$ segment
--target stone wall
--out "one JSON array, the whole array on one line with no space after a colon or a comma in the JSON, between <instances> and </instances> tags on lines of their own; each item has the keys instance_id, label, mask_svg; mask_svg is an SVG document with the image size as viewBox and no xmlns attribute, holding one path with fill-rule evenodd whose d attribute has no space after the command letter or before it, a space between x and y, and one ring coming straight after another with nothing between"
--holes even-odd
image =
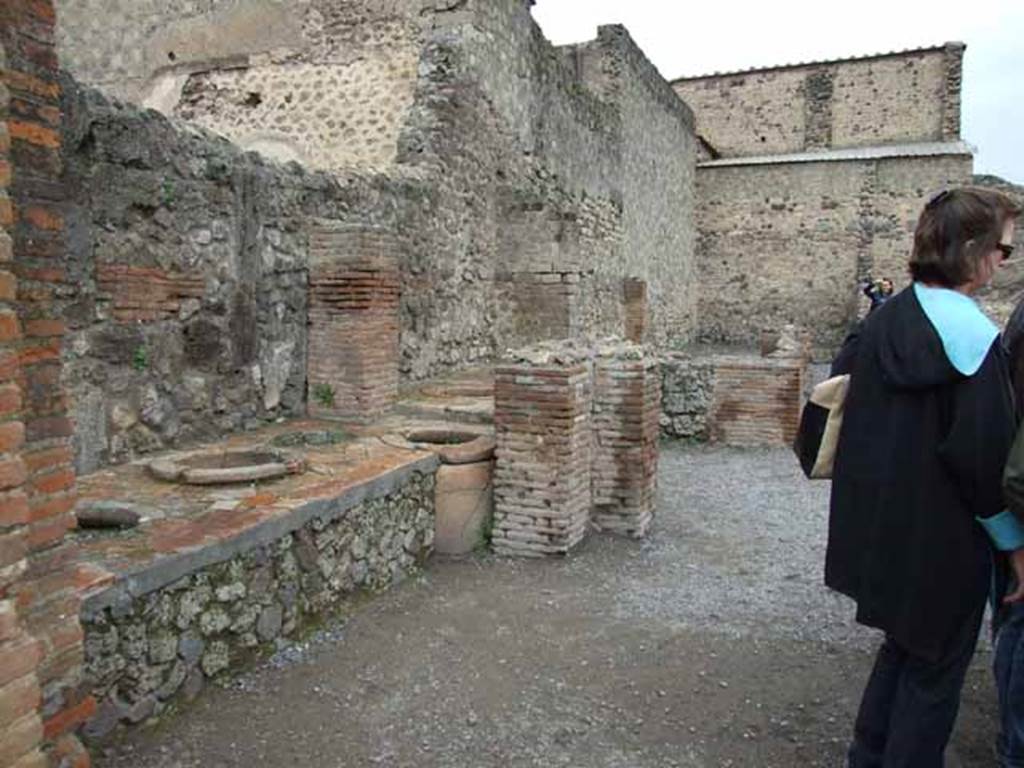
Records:
<instances>
[{"instance_id":1,"label":"stone wall","mask_svg":"<svg viewBox=\"0 0 1024 768\"><path fill-rule=\"evenodd\" d=\"M622 190L626 263L622 273L646 281L648 288L646 303L650 321L643 340L659 346L687 339L697 320L698 281L692 254L696 246L696 230L691 214L695 206L695 173L696 141L693 133L694 115L675 95L622 27L600 27L597 43L603 51L602 70L611 92L620 105L623 124Z\"/></svg>"},{"instance_id":2,"label":"stone wall","mask_svg":"<svg viewBox=\"0 0 1024 768\"><path fill-rule=\"evenodd\" d=\"M134 593L121 583L90 597L83 606L87 684L100 705L82 733L91 741L102 740L121 725L135 725L154 718L181 701L193 699L210 679L238 669L253 659L273 653L283 641L296 641L326 616L346 608L361 590L381 590L405 577L430 553L434 535L434 474L413 473L401 484L384 494L352 504L337 504L296 530L271 541L257 542L219 562L209 562L168 583L147 577L147 591Z\"/></svg>"},{"instance_id":3,"label":"stone wall","mask_svg":"<svg viewBox=\"0 0 1024 768\"><path fill-rule=\"evenodd\" d=\"M715 367L711 356L675 352L663 358L660 363L662 381L661 404L662 411L660 420L662 436L666 438L705 442L711 438L711 425L709 421L712 406L715 383Z\"/></svg>"},{"instance_id":4,"label":"stone wall","mask_svg":"<svg viewBox=\"0 0 1024 768\"><path fill-rule=\"evenodd\" d=\"M791 322L810 330L817 355L828 357L867 306L858 282L866 276L891 277L900 288L907 283L906 263L912 244L913 229L924 202L937 190L971 180L971 158L966 149L956 154L955 145L950 154L915 157L887 157L814 162L779 162L748 164L714 161L702 164L698 172L698 252L700 339L705 342L755 347L762 329L778 329Z\"/></svg>"},{"instance_id":5,"label":"stone wall","mask_svg":"<svg viewBox=\"0 0 1024 768\"><path fill-rule=\"evenodd\" d=\"M320 219L396 232L400 257L399 374L405 384L488 359L523 342L582 333L605 336L643 327L657 344L688 338L694 330L693 119L621 28L605 28L587 51L595 72L581 70L545 40L522 0L462 3L387 3L299 2L294 12L305 20L300 42L270 41L241 23L243 8L270 7L274 2L234 3L230 22L226 5L212 2L171 19L166 6L114 3L115 23L105 30L74 24L90 7L69 1L63 36L70 67L96 79L82 55L81 40L110 47L116 30L142 25L152 32L216 21L229 39L239 29L238 50L252 44L244 60L227 57L219 41L201 37L173 50L187 97L205 77L242 78L263 66L274 77L320 61L343 67L359 62L363 44L384 51L395 34L417 45L414 94L402 112L386 174L369 174L324 143L317 144L332 160L330 174L303 172L297 164L275 165L197 129L119 104L68 83L67 177L74 196L70 209L72 286L63 305L72 330L64 351L78 424L77 461L82 470L302 412L305 408L310 222ZM315 77L308 98L281 102L283 113L299 117L324 111L339 120L359 117L350 105L335 105L315 93ZM338 72L334 86L375 110L376 96ZM272 94L240 87L249 107L264 110ZM646 304L627 297L626 281L645 283ZM179 95L170 112L184 116L189 100ZM302 128L303 141L320 142L326 134ZM124 64L146 73L152 61ZM212 123L241 142L244 134ZM218 55L203 60L204 44Z\"/></svg>"},{"instance_id":6,"label":"stone wall","mask_svg":"<svg viewBox=\"0 0 1024 768\"><path fill-rule=\"evenodd\" d=\"M295 167L273 167L209 135L181 130L158 115L112 106L94 92L79 90L68 81L64 108L68 118L65 159L70 190L68 268L72 281L62 300L69 331L64 348L66 382L73 393L77 465L82 472L164 447L194 442L285 415L302 415L305 405L308 244L307 219L323 212L330 184Z\"/></svg>"},{"instance_id":7,"label":"stone wall","mask_svg":"<svg viewBox=\"0 0 1024 768\"><path fill-rule=\"evenodd\" d=\"M946 142L960 139L960 95L964 46L954 42L944 46L860 58L773 67L738 72L683 78L673 81L674 90L698 113L698 133L723 157L784 154L820 149L921 142Z\"/></svg>"},{"instance_id":8,"label":"stone wall","mask_svg":"<svg viewBox=\"0 0 1024 768\"><path fill-rule=\"evenodd\" d=\"M661 433L665 438L718 443L743 447L792 444L809 378L804 357L765 357L755 354L720 354L697 349L665 356L661 362Z\"/></svg>"},{"instance_id":9,"label":"stone wall","mask_svg":"<svg viewBox=\"0 0 1024 768\"><path fill-rule=\"evenodd\" d=\"M66 289L68 276L61 260L65 251L64 189L60 183L60 113L53 5L47 0L0 4L0 765L36 768L47 766L88 766L89 760L72 732L95 708L95 702L81 687L82 642L75 574L59 544L73 523L75 476L71 466L70 433L66 394L61 385L60 347L65 325L57 317L57 299Z\"/></svg>"}]
</instances>

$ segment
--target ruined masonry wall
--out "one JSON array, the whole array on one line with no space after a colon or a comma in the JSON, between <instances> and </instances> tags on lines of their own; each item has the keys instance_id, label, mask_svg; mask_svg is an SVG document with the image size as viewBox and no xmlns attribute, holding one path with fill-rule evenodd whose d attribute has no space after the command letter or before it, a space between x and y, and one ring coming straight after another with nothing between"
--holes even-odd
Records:
<instances>
[{"instance_id":1,"label":"ruined masonry wall","mask_svg":"<svg viewBox=\"0 0 1024 768\"><path fill-rule=\"evenodd\" d=\"M73 394L77 467L83 472L157 449L206 439L279 417L304 414L305 392L308 246L307 219L321 213L330 194L326 182L297 170L273 167L205 134L181 131L157 115L112 107L94 92L81 91L68 80L64 108L68 118L65 159L71 191L68 268L72 280L62 302L69 333L64 348L64 380Z\"/></svg>"},{"instance_id":2,"label":"ruined masonry wall","mask_svg":"<svg viewBox=\"0 0 1024 768\"><path fill-rule=\"evenodd\" d=\"M284 66L262 66L192 75L183 86L182 98L173 114L231 138L243 148L257 150L276 160L294 160L314 169L385 169L395 163L398 139L405 112L413 102L419 46L402 40L393 48L376 48L363 59L344 64L291 64Z\"/></svg>"},{"instance_id":3,"label":"ruined masonry wall","mask_svg":"<svg viewBox=\"0 0 1024 768\"><path fill-rule=\"evenodd\" d=\"M925 200L939 188L970 182L971 160L968 154L866 161L777 164L699 168L698 173L698 242L697 271L701 275L699 340L755 347L762 329L778 329L791 322L809 329L818 356L829 356L867 306L857 282L867 275L892 278L900 288L907 283L906 264L912 243L913 228Z\"/></svg>"},{"instance_id":4,"label":"ruined masonry wall","mask_svg":"<svg viewBox=\"0 0 1024 768\"><path fill-rule=\"evenodd\" d=\"M662 435L667 438L707 442L711 435L711 426L709 418L711 412L715 385L715 364L709 356L694 356L681 353L673 353L659 361L662 381L660 422Z\"/></svg>"},{"instance_id":5,"label":"ruined masonry wall","mask_svg":"<svg viewBox=\"0 0 1024 768\"><path fill-rule=\"evenodd\" d=\"M698 133L724 157L794 153L814 149L866 146L896 143L952 141L960 137L960 92L964 46L952 43L946 47L841 61L779 67L674 80L675 91L698 114Z\"/></svg>"},{"instance_id":6,"label":"ruined masonry wall","mask_svg":"<svg viewBox=\"0 0 1024 768\"><path fill-rule=\"evenodd\" d=\"M694 213L697 203L696 196L694 116L678 99L622 27L603 27L597 41L606 47L605 71L614 74L623 120L622 186L626 263L621 271L625 276L646 280L649 320L644 341L661 347L688 339L697 323L698 274L692 257L697 243Z\"/></svg>"},{"instance_id":7,"label":"ruined masonry wall","mask_svg":"<svg viewBox=\"0 0 1024 768\"><path fill-rule=\"evenodd\" d=\"M100 593L87 600L83 610L87 684L100 705L82 733L91 741L100 741L121 726L139 724L197 696L209 680L275 651L277 639L297 640L324 615L343 609L359 590L380 590L404 578L431 552L434 533L434 474L413 474L410 479L384 496L317 518L293 533L201 569L146 594Z\"/></svg>"},{"instance_id":8,"label":"ruined masonry wall","mask_svg":"<svg viewBox=\"0 0 1024 768\"><path fill-rule=\"evenodd\" d=\"M200 71L202 40L188 54L175 50L185 95L205 77L246 78L262 67L284 78L294 67L357 66L366 47L385 50L393 33L418 45L414 102L403 114L388 173L363 173L342 157L347 170L318 175L264 161L200 130L88 94L68 81L67 179L75 194L70 216L72 287L63 305L72 332L63 348L78 426L76 461L83 471L302 412L305 406L310 222L323 219L396 232L400 256L399 375L403 385L496 357L503 350L532 340L587 333L601 336L646 327L653 341L665 344L694 334L692 132L689 115L621 28L608 28L594 45L608 86L589 85L542 36L523 1L344 3L325 0L298 5L302 40L259 54L257 44L241 59L216 59L216 76ZM246 110L267 107L266 92L237 88ZM647 324L626 288L646 281ZM338 76L337 88L373 105L377 97ZM201 12L187 24L217 21L228 38L241 28ZM123 24L151 24L148 4ZM671 188L660 196L649 189L653 172ZM275 5L249 0L236 10ZM310 116L321 106L282 113ZM67 35L77 16L69 10Z\"/></svg>"},{"instance_id":9,"label":"ruined masonry wall","mask_svg":"<svg viewBox=\"0 0 1024 768\"><path fill-rule=\"evenodd\" d=\"M672 354L661 359L661 433L665 438L718 443L743 447L793 444L804 394L808 384L806 360L799 358L767 358L756 355L720 355L707 352L693 351Z\"/></svg>"}]
</instances>

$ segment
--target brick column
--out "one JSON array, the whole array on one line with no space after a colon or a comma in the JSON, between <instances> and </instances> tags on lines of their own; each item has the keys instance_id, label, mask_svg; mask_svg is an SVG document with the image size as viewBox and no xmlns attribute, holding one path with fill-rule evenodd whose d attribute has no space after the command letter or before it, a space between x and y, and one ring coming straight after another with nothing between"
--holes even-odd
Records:
<instances>
[{"instance_id":1,"label":"brick column","mask_svg":"<svg viewBox=\"0 0 1024 768\"><path fill-rule=\"evenodd\" d=\"M592 520L597 528L638 538L645 535L653 518L656 499L661 383L657 360L641 347L633 344L612 344L601 347L594 364L592 494Z\"/></svg>"},{"instance_id":2,"label":"brick column","mask_svg":"<svg viewBox=\"0 0 1024 768\"><path fill-rule=\"evenodd\" d=\"M83 653L76 580L66 552L58 546L74 522L75 482L69 443L72 429L60 380L62 328L55 305L63 283L64 230L60 146L61 119L54 34L56 22L52 0L24 0L0 3L0 42L6 54L0 75L8 102L0 135L0 186L10 185L10 196L0 194L0 226L11 235L0 234L0 467L0 494L0 560L0 647L3 687L0 691L0 719L6 725L0 746L0 766L42 766L44 752L51 766L87 766L89 759L71 732L94 708L93 700L80 692Z\"/></svg>"},{"instance_id":3,"label":"brick column","mask_svg":"<svg viewBox=\"0 0 1024 768\"><path fill-rule=\"evenodd\" d=\"M315 417L366 420L379 416L391 407L397 398L399 375L399 328L400 286L398 269L400 248L395 234L380 229L320 223L311 232L308 367L308 413Z\"/></svg>"},{"instance_id":4,"label":"brick column","mask_svg":"<svg viewBox=\"0 0 1024 768\"><path fill-rule=\"evenodd\" d=\"M495 371L495 427L496 431L495 508L492 541L495 552L508 555L540 556L566 554L584 538L590 510L591 378L589 353L555 345L546 345L507 356Z\"/></svg>"},{"instance_id":5,"label":"brick column","mask_svg":"<svg viewBox=\"0 0 1024 768\"><path fill-rule=\"evenodd\" d=\"M9 91L4 83L0 83L0 735L0 766L46 764L39 748L43 738L42 721L38 710L41 697L36 671L41 657L40 643L26 633L14 599L13 588L27 571L29 507L25 486L27 471L21 455L25 434L21 413L22 397L18 381L21 375L18 347L21 341L21 324L16 312L16 279L13 270L13 242L9 232L14 222L13 206L9 194L12 172L9 128ZM0 44L0 68L7 69L5 45Z\"/></svg>"}]
</instances>

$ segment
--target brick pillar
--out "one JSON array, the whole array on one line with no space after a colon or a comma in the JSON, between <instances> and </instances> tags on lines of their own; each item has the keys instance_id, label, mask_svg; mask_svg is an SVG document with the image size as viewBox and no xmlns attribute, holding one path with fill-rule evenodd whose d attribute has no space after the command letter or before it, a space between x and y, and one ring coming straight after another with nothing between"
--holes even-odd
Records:
<instances>
[{"instance_id":1,"label":"brick pillar","mask_svg":"<svg viewBox=\"0 0 1024 768\"><path fill-rule=\"evenodd\" d=\"M591 518L596 528L639 538L645 535L653 519L656 498L661 385L658 361L641 347L631 344L604 345L596 358L594 368L593 419L592 505Z\"/></svg>"},{"instance_id":2,"label":"brick pillar","mask_svg":"<svg viewBox=\"0 0 1024 768\"><path fill-rule=\"evenodd\" d=\"M36 670L41 659L41 644L26 632L14 598L13 588L27 571L29 507L25 487L27 471L21 455L25 433L21 417L22 399L19 381L21 374L18 350L21 339L21 325L16 308L16 279L13 270L13 243L10 233L14 220L13 207L9 194L12 172L9 128L9 91L4 83L0 83L0 735L0 766L45 764L40 748L43 738L43 728L39 710L41 698ZM7 69L5 45L0 44L0 68Z\"/></svg>"},{"instance_id":3,"label":"brick pillar","mask_svg":"<svg viewBox=\"0 0 1024 768\"><path fill-rule=\"evenodd\" d=\"M366 420L379 416L390 408L397 398L399 375L399 329L400 285L398 269L400 248L395 234L380 229L320 223L311 232L308 367L308 414L315 417Z\"/></svg>"},{"instance_id":4,"label":"brick pillar","mask_svg":"<svg viewBox=\"0 0 1024 768\"><path fill-rule=\"evenodd\" d=\"M78 619L78 593L66 550L58 546L74 522L75 486L66 399L60 383L62 327L55 305L63 284L64 224L62 212L65 196L61 178L60 136L61 120L54 35L56 20L51 0L0 2L0 42L6 54L0 74L7 103L0 140L0 186L10 186L10 195L0 194L0 226L11 235L0 234L0 464L8 468L0 471L0 560L0 654L10 654L1 663L3 687L0 691L0 718L6 725L0 746L0 766L42 766L44 753L52 766L87 766L89 759L71 732L95 708L91 697L81 694L82 634Z\"/></svg>"},{"instance_id":5,"label":"brick pillar","mask_svg":"<svg viewBox=\"0 0 1024 768\"><path fill-rule=\"evenodd\" d=\"M623 283L623 298L625 321L625 338L636 343L642 343L646 332L648 308L647 291L647 282L637 278L624 278Z\"/></svg>"},{"instance_id":6,"label":"brick pillar","mask_svg":"<svg viewBox=\"0 0 1024 768\"><path fill-rule=\"evenodd\" d=\"M551 353L551 344L508 356L495 370L495 427L496 431L495 508L492 541L495 552L507 555L539 556L567 554L585 535L590 509L591 378L589 354L566 349Z\"/></svg>"}]
</instances>

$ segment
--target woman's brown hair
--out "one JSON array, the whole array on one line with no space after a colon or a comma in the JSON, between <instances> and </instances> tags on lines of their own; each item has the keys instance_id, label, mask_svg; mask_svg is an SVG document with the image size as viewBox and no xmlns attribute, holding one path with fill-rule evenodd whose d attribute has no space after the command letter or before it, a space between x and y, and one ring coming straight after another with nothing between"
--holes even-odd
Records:
<instances>
[{"instance_id":1,"label":"woman's brown hair","mask_svg":"<svg viewBox=\"0 0 1024 768\"><path fill-rule=\"evenodd\" d=\"M1002 236L1005 224L1020 215L1021 209L1009 196L995 190L976 187L961 187L939 193L928 202L917 223L912 254L909 263L909 270L914 280L954 288L969 282L975 275L980 260L994 249Z\"/></svg>"}]
</instances>

